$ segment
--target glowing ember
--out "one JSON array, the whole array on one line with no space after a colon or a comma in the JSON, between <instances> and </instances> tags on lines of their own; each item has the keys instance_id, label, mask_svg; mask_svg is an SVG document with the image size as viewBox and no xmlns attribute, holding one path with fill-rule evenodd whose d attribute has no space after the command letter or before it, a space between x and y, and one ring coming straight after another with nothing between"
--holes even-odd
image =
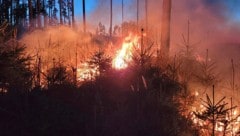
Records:
<instances>
[{"instance_id":1,"label":"glowing ember","mask_svg":"<svg viewBox=\"0 0 240 136\"><path fill-rule=\"evenodd\" d=\"M217 122L215 126L215 130L221 132L225 131L224 130L224 124L220 122Z\"/></svg>"},{"instance_id":2,"label":"glowing ember","mask_svg":"<svg viewBox=\"0 0 240 136\"><path fill-rule=\"evenodd\" d=\"M229 125L225 126L226 124L222 123L224 122L216 121L215 127L213 128L215 128L215 132L219 134L225 133L223 134L228 135L235 135L239 132L240 122L239 124L240 118L238 114L238 110L236 109L235 108L232 112L232 115L228 115L225 117L226 121L229 121L230 123ZM200 127L201 127L205 128L203 127L209 126L209 122L204 121L198 118L193 114L190 114L190 117L194 124ZM197 111L195 110L202 112L203 112L205 107L202 105L200 105L195 107L195 106L190 109L193 111ZM206 130L202 129L201 132L201 133L205 133ZM236 117L236 121L232 121L231 123L231 120L235 119Z\"/></svg>"},{"instance_id":3,"label":"glowing ember","mask_svg":"<svg viewBox=\"0 0 240 136\"><path fill-rule=\"evenodd\" d=\"M96 76L100 74L99 73L97 69L99 68L91 66L87 63L83 63L79 66L81 67L78 67L77 72L77 80L81 82L82 81L86 81L95 79Z\"/></svg>"},{"instance_id":4,"label":"glowing ember","mask_svg":"<svg viewBox=\"0 0 240 136\"><path fill-rule=\"evenodd\" d=\"M195 91L195 95L196 97L199 96L199 92L197 91Z\"/></svg>"},{"instance_id":5,"label":"glowing ember","mask_svg":"<svg viewBox=\"0 0 240 136\"><path fill-rule=\"evenodd\" d=\"M128 61L129 63L132 59L132 53L134 48L133 47L137 45L138 45L139 36L131 34L129 36L125 38L123 42L122 47L117 53L117 54L113 60L112 65L114 68L119 69L123 69L127 67L128 65Z\"/></svg>"}]
</instances>

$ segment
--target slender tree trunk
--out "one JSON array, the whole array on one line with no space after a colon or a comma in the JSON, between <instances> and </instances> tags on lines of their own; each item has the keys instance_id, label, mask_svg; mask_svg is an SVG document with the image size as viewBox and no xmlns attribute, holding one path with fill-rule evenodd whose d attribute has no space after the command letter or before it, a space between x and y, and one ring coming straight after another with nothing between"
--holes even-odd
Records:
<instances>
[{"instance_id":1,"label":"slender tree trunk","mask_svg":"<svg viewBox=\"0 0 240 136\"><path fill-rule=\"evenodd\" d=\"M72 7L72 26L74 29L75 25L75 19L74 15L75 17L74 12L74 0L71 1Z\"/></svg>"},{"instance_id":2,"label":"slender tree trunk","mask_svg":"<svg viewBox=\"0 0 240 136\"><path fill-rule=\"evenodd\" d=\"M145 0L145 17L146 25L145 23L146 27L146 33L148 30L148 0Z\"/></svg>"},{"instance_id":3,"label":"slender tree trunk","mask_svg":"<svg viewBox=\"0 0 240 136\"><path fill-rule=\"evenodd\" d=\"M3 1L3 10L2 8L3 12L2 14L3 16L3 21L4 19L3 23L6 19L8 23L9 22L10 22L9 12L9 8L8 1Z\"/></svg>"},{"instance_id":4,"label":"slender tree trunk","mask_svg":"<svg viewBox=\"0 0 240 136\"><path fill-rule=\"evenodd\" d=\"M124 0L122 0L122 37L123 35L123 28L124 16Z\"/></svg>"},{"instance_id":5,"label":"slender tree trunk","mask_svg":"<svg viewBox=\"0 0 240 136\"><path fill-rule=\"evenodd\" d=\"M52 4L49 3L48 12L48 23L52 22L51 21L52 13Z\"/></svg>"},{"instance_id":6,"label":"slender tree trunk","mask_svg":"<svg viewBox=\"0 0 240 136\"><path fill-rule=\"evenodd\" d=\"M60 19L60 24L62 25L63 24L62 13L62 0L59 0L59 7Z\"/></svg>"},{"instance_id":7,"label":"slender tree trunk","mask_svg":"<svg viewBox=\"0 0 240 136\"><path fill-rule=\"evenodd\" d=\"M84 34L86 31L86 18L85 5L85 0L82 0L83 12L83 28Z\"/></svg>"},{"instance_id":8,"label":"slender tree trunk","mask_svg":"<svg viewBox=\"0 0 240 136\"><path fill-rule=\"evenodd\" d=\"M40 88L41 86L41 57L39 57L38 60L37 73L37 82L36 86Z\"/></svg>"},{"instance_id":9,"label":"slender tree trunk","mask_svg":"<svg viewBox=\"0 0 240 136\"><path fill-rule=\"evenodd\" d=\"M163 0L163 10L162 17L161 34L161 51L162 55L167 57L169 53L170 43L170 27L171 11L171 2L172 4L171 0Z\"/></svg>"},{"instance_id":10,"label":"slender tree trunk","mask_svg":"<svg viewBox=\"0 0 240 136\"><path fill-rule=\"evenodd\" d=\"M70 3L71 5L70 0L68 0L67 3L67 8L68 12L67 10L68 22L68 23L71 28L71 21L70 12L72 11L71 7Z\"/></svg>"},{"instance_id":11,"label":"slender tree trunk","mask_svg":"<svg viewBox=\"0 0 240 136\"><path fill-rule=\"evenodd\" d=\"M139 24L139 0L137 0L137 27Z\"/></svg>"},{"instance_id":12,"label":"slender tree trunk","mask_svg":"<svg viewBox=\"0 0 240 136\"><path fill-rule=\"evenodd\" d=\"M85 0L82 0L83 12L83 29L85 33L86 31L86 17L85 4Z\"/></svg>"},{"instance_id":13,"label":"slender tree trunk","mask_svg":"<svg viewBox=\"0 0 240 136\"><path fill-rule=\"evenodd\" d=\"M45 0L43 0L43 3L44 13L45 11L44 16L44 27L47 27L48 24L47 19L47 14L46 11L47 13L46 9L47 10L45 6L46 6L45 3L46 3Z\"/></svg>"},{"instance_id":14,"label":"slender tree trunk","mask_svg":"<svg viewBox=\"0 0 240 136\"><path fill-rule=\"evenodd\" d=\"M12 26L13 22L13 0L11 0L11 8L10 13L11 11L10 16L10 23Z\"/></svg>"},{"instance_id":15,"label":"slender tree trunk","mask_svg":"<svg viewBox=\"0 0 240 136\"><path fill-rule=\"evenodd\" d=\"M32 4L32 0L28 0L28 4L29 14L29 21L30 27L33 27L33 21L32 23L33 19L33 11Z\"/></svg>"},{"instance_id":16,"label":"slender tree trunk","mask_svg":"<svg viewBox=\"0 0 240 136\"><path fill-rule=\"evenodd\" d=\"M18 26L20 17L18 14L16 17L15 15L15 24L17 24ZM16 9L18 9L19 11L20 7L20 1L18 0L16 2ZM9 14L8 12L8 16L9 18ZM8 19L8 21L9 21L9 20Z\"/></svg>"},{"instance_id":17,"label":"slender tree trunk","mask_svg":"<svg viewBox=\"0 0 240 136\"><path fill-rule=\"evenodd\" d=\"M216 110L213 110L212 113L212 119L213 117L212 122L212 136L215 136L215 123L216 125L215 116L215 112L214 111ZM215 88L213 84L212 98L213 96L212 100L213 98L212 104L214 108L215 106L215 89L214 91Z\"/></svg>"},{"instance_id":18,"label":"slender tree trunk","mask_svg":"<svg viewBox=\"0 0 240 136\"><path fill-rule=\"evenodd\" d=\"M109 32L110 34L110 38L112 35L112 19L113 15L112 8L112 0L110 0L110 28Z\"/></svg>"},{"instance_id":19,"label":"slender tree trunk","mask_svg":"<svg viewBox=\"0 0 240 136\"><path fill-rule=\"evenodd\" d=\"M0 10L0 24L2 24L2 22L3 18L2 20L3 12L1 8ZM0 0L0 5L2 5L2 0Z\"/></svg>"},{"instance_id":20,"label":"slender tree trunk","mask_svg":"<svg viewBox=\"0 0 240 136\"><path fill-rule=\"evenodd\" d=\"M231 121L233 118L233 100L231 96L230 102L230 106L231 110L230 113L231 119L230 117ZM234 133L233 128L233 124L231 124L231 130L232 136ZM225 136L226 129L227 125L226 125L224 133L224 136Z\"/></svg>"},{"instance_id":21,"label":"slender tree trunk","mask_svg":"<svg viewBox=\"0 0 240 136\"><path fill-rule=\"evenodd\" d=\"M39 29L41 26L41 15L40 17L41 9L41 5L40 0L37 0L36 10L37 14L37 24Z\"/></svg>"},{"instance_id":22,"label":"slender tree trunk","mask_svg":"<svg viewBox=\"0 0 240 136\"><path fill-rule=\"evenodd\" d=\"M122 23L123 25L124 17L124 0L122 0Z\"/></svg>"}]
</instances>

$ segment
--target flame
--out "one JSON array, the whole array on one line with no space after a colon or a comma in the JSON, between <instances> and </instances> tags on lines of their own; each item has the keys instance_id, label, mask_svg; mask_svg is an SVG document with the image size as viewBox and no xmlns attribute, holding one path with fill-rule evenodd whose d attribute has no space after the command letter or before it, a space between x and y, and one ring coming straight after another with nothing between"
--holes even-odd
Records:
<instances>
[{"instance_id":1,"label":"flame","mask_svg":"<svg viewBox=\"0 0 240 136\"><path fill-rule=\"evenodd\" d=\"M89 64L85 62L86 63L83 63L78 67L77 72L77 80L81 82L82 81L87 81L95 79L96 76L99 75L99 72L97 67L90 66Z\"/></svg>"},{"instance_id":2,"label":"flame","mask_svg":"<svg viewBox=\"0 0 240 136\"><path fill-rule=\"evenodd\" d=\"M197 96L195 97L199 96L199 92L197 91L196 90L194 95Z\"/></svg>"},{"instance_id":3,"label":"flame","mask_svg":"<svg viewBox=\"0 0 240 136\"><path fill-rule=\"evenodd\" d=\"M130 33L129 36L126 37L123 42L122 47L117 53L114 59L113 60L112 64L113 68L119 69L123 69L127 67L128 65L128 61L129 63L132 59L132 54L134 47L134 46L138 45L139 36L135 35L134 35Z\"/></svg>"},{"instance_id":4,"label":"flame","mask_svg":"<svg viewBox=\"0 0 240 136\"><path fill-rule=\"evenodd\" d=\"M127 67L129 62L132 60L132 53L135 45L136 47L138 44L139 37L130 33L129 36L125 37L121 48L117 53L112 62L112 67L118 69L123 69ZM84 81L94 80L96 76L100 75L99 74L98 67L94 66L91 66L87 63L81 63L79 67L77 69L77 79L79 82Z\"/></svg>"},{"instance_id":5,"label":"flame","mask_svg":"<svg viewBox=\"0 0 240 136\"><path fill-rule=\"evenodd\" d=\"M210 135L211 131L209 131L213 126L216 133L216 135L220 135L225 134L226 136L235 135L239 134L240 130L240 118L239 113L240 113L239 109L235 108L230 111L220 120L220 118L217 120L215 120L215 124L216 125L212 126L212 122L210 120L206 120L198 118L194 112L203 113L206 109L206 107L202 104L197 101L196 101L191 105L186 104L186 100L185 102L184 99L180 97L177 98L179 102L183 107L180 108L179 113L187 118L191 119L193 124L193 127L195 127L199 128L199 131L200 135ZM200 93L198 91L194 91L192 94L192 96L199 97Z\"/></svg>"},{"instance_id":6,"label":"flame","mask_svg":"<svg viewBox=\"0 0 240 136\"><path fill-rule=\"evenodd\" d=\"M240 125L239 120L240 122L240 117L238 116L238 112L240 112L236 109L235 109L232 111L232 115L229 116L229 115L225 117L226 121L230 121L235 118L236 118L236 121L231 122L226 128L227 129L224 129L224 125L225 125L223 122L217 121L214 127L215 131L220 134L220 133L224 133L224 130L226 134L235 135L239 132ZM203 127L204 126L209 126L209 122L207 122L198 118L193 114L190 114L190 117L194 124L197 126ZM206 109L205 108L203 105L198 105L200 106L195 106L191 107L192 112L193 111L197 111L202 112ZM203 129L200 131L203 133L206 131Z\"/></svg>"},{"instance_id":7,"label":"flame","mask_svg":"<svg viewBox=\"0 0 240 136\"><path fill-rule=\"evenodd\" d=\"M216 131L223 132L224 130L224 124L221 122L216 122L215 129Z\"/></svg>"},{"instance_id":8,"label":"flame","mask_svg":"<svg viewBox=\"0 0 240 136\"><path fill-rule=\"evenodd\" d=\"M235 117L238 113L238 111L236 110L235 111L234 109L233 114Z\"/></svg>"}]
</instances>

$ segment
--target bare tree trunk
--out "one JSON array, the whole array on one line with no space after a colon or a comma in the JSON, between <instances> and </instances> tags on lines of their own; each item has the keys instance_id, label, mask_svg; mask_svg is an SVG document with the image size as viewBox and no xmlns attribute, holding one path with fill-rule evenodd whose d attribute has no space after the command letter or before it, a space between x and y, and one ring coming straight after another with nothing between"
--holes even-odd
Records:
<instances>
[{"instance_id":1,"label":"bare tree trunk","mask_svg":"<svg viewBox=\"0 0 240 136\"><path fill-rule=\"evenodd\" d=\"M41 9L41 5L40 0L37 0L36 10L37 14L37 24L39 29L41 26L41 15L40 17Z\"/></svg>"},{"instance_id":2,"label":"bare tree trunk","mask_svg":"<svg viewBox=\"0 0 240 136\"><path fill-rule=\"evenodd\" d=\"M74 29L75 25L75 19L74 15L75 17L74 12L74 0L71 1L72 7L72 26Z\"/></svg>"},{"instance_id":3,"label":"bare tree trunk","mask_svg":"<svg viewBox=\"0 0 240 136\"><path fill-rule=\"evenodd\" d=\"M10 23L12 26L13 22L13 0L11 0L11 6L10 13L11 11L10 16Z\"/></svg>"},{"instance_id":4,"label":"bare tree trunk","mask_svg":"<svg viewBox=\"0 0 240 136\"><path fill-rule=\"evenodd\" d=\"M70 12L73 10L71 8L73 7L69 5L70 1L68 0L67 3L67 17L69 18L67 18L69 26L71 27L71 21ZM71 3L71 5L72 5L72 4Z\"/></svg>"},{"instance_id":5,"label":"bare tree trunk","mask_svg":"<svg viewBox=\"0 0 240 136\"><path fill-rule=\"evenodd\" d=\"M62 0L59 0L59 7L60 19L60 24L62 25L63 24L62 15Z\"/></svg>"},{"instance_id":6,"label":"bare tree trunk","mask_svg":"<svg viewBox=\"0 0 240 136\"><path fill-rule=\"evenodd\" d=\"M235 69L233 59L231 59L231 63L232 73L231 85L232 91L233 96L235 92ZM238 93L237 94L238 96Z\"/></svg>"},{"instance_id":7,"label":"bare tree trunk","mask_svg":"<svg viewBox=\"0 0 240 136\"><path fill-rule=\"evenodd\" d=\"M2 19L3 13L1 12L0 15L0 24L2 24L2 23L3 17ZM2 0L0 0L0 5L2 5ZM2 9L0 10L0 11L2 11Z\"/></svg>"},{"instance_id":8,"label":"bare tree trunk","mask_svg":"<svg viewBox=\"0 0 240 136\"><path fill-rule=\"evenodd\" d=\"M52 13L52 5L49 5L48 10L48 23L51 23Z\"/></svg>"},{"instance_id":9,"label":"bare tree trunk","mask_svg":"<svg viewBox=\"0 0 240 136\"><path fill-rule=\"evenodd\" d=\"M110 38L112 35L112 16L113 18L112 11L112 0L110 0L110 28L109 32L110 34Z\"/></svg>"},{"instance_id":10,"label":"bare tree trunk","mask_svg":"<svg viewBox=\"0 0 240 136\"><path fill-rule=\"evenodd\" d=\"M212 122L212 136L215 136L215 125L216 123L215 118L215 114L213 109L212 114L212 119L213 117ZM213 107L215 107L215 92L214 88L215 88L213 84L213 90L212 95L213 99L212 97L213 101L212 102Z\"/></svg>"},{"instance_id":11,"label":"bare tree trunk","mask_svg":"<svg viewBox=\"0 0 240 136\"><path fill-rule=\"evenodd\" d=\"M172 4L171 0L163 0L163 10L162 17L161 34L161 52L163 56L168 56L169 52L170 44L170 27L171 11L171 2Z\"/></svg>"},{"instance_id":12,"label":"bare tree trunk","mask_svg":"<svg viewBox=\"0 0 240 136\"><path fill-rule=\"evenodd\" d=\"M43 12L44 16L44 27L47 27L48 23L47 20L47 14L46 11L47 13L46 9L47 11L46 6L45 4L47 2L44 0L43 1L44 14Z\"/></svg>"},{"instance_id":13,"label":"bare tree trunk","mask_svg":"<svg viewBox=\"0 0 240 136\"><path fill-rule=\"evenodd\" d=\"M137 27L139 24L139 0L137 0Z\"/></svg>"},{"instance_id":14,"label":"bare tree trunk","mask_svg":"<svg viewBox=\"0 0 240 136\"><path fill-rule=\"evenodd\" d=\"M83 28L84 34L86 31L86 18L85 5L85 0L82 0L83 12Z\"/></svg>"},{"instance_id":15,"label":"bare tree trunk","mask_svg":"<svg viewBox=\"0 0 240 136\"><path fill-rule=\"evenodd\" d=\"M146 28L146 33L148 30L148 0L145 0L145 14Z\"/></svg>"},{"instance_id":16,"label":"bare tree trunk","mask_svg":"<svg viewBox=\"0 0 240 136\"><path fill-rule=\"evenodd\" d=\"M121 29L122 33L122 37L123 35L123 28L124 16L124 0L122 0L122 31Z\"/></svg>"},{"instance_id":17,"label":"bare tree trunk","mask_svg":"<svg viewBox=\"0 0 240 136\"><path fill-rule=\"evenodd\" d=\"M28 0L28 4L29 14L29 21L30 27L33 27L33 21L32 23L33 19L33 14L32 1L30 0Z\"/></svg>"},{"instance_id":18,"label":"bare tree trunk","mask_svg":"<svg viewBox=\"0 0 240 136\"><path fill-rule=\"evenodd\" d=\"M16 16L15 17L15 24L19 25L20 23L20 16L18 15ZM20 7L20 1L18 0L15 1L16 5L16 8L19 9ZM9 16L9 12L8 11L6 18L7 16L8 21L10 21L9 18L10 20Z\"/></svg>"},{"instance_id":19,"label":"bare tree trunk","mask_svg":"<svg viewBox=\"0 0 240 136\"><path fill-rule=\"evenodd\" d=\"M41 87L41 59L39 56L38 60L37 73L37 81L36 85L37 87Z\"/></svg>"}]
</instances>

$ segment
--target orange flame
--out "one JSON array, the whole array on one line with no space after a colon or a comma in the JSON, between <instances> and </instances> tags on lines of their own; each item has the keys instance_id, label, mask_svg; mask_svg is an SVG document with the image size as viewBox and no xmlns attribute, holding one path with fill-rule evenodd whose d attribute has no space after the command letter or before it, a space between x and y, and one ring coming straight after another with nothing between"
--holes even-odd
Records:
<instances>
[{"instance_id":1,"label":"orange flame","mask_svg":"<svg viewBox=\"0 0 240 136\"><path fill-rule=\"evenodd\" d=\"M238 109L233 109L232 113L230 115L226 115L225 119L227 120L225 121L230 121L230 124L225 127L224 129L225 125L224 123L220 121L216 121L216 123L214 127L215 131L220 134L222 133L226 133L226 135L235 135L239 132L240 124L240 118L238 112L239 112ZM207 126L209 125L208 123L210 122L207 122L196 117L191 111L194 111L203 112L205 109L206 108L202 105L196 105L192 107L191 106L190 112L191 112L190 117L194 124L201 127L203 126ZM205 133L206 130L202 129L201 132ZM199 93L197 92L195 92L195 94L197 97ZM236 117L236 121L232 121L231 123L231 120L235 119ZM187 113L183 113L183 115L186 114L187 116Z\"/></svg>"},{"instance_id":2,"label":"orange flame","mask_svg":"<svg viewBox=\"0 0 240 136\"><path fill-rule=\"evenodd\" d=\"M134 49L135 48L133 47L138 45L139 36L131 34L128 34L130 35L125 38L124 39L121 49L118 51L117 52L112 62L112 67L116 69L123 69L127 67L129 62L132 60L132 53ZM83 81L87 81L94 80L97 75L98 77L99 73L98 68L95 66L91 66L86 62L80 64L77 69L77 81L81 82Z\"/></svg>"},{"instance_id":3,"label":"orange flame","mask_svg":"<svg viewBox=\"0 0 240 136\"><path fill-rule=\"evenodd\" d=\"M130 33L129 36L126 37L123 42L122 47L117 53L117 54L113 60L112 64L113 68L119 69L123 69L127 67L128 65L128 61L129 63L132 59L132 53L134 48L133 47L137 45L138 45L139 36L135 35L134 35Z\"/></svg>"},{"instance_id":4,"label":"orange flame","mask_svg":"<svg viewBox=\"0 0 240 136\"><path fill-rule=\"evenodd\" d=\"M99 73L97 69L97 67L90 66L89 64L85 62L86 63L83 63L78 67L77 72L77 80L81 82L84 81L89 81L95 79L96 76L100 74Z\"/></svg>"}]
</instances>

